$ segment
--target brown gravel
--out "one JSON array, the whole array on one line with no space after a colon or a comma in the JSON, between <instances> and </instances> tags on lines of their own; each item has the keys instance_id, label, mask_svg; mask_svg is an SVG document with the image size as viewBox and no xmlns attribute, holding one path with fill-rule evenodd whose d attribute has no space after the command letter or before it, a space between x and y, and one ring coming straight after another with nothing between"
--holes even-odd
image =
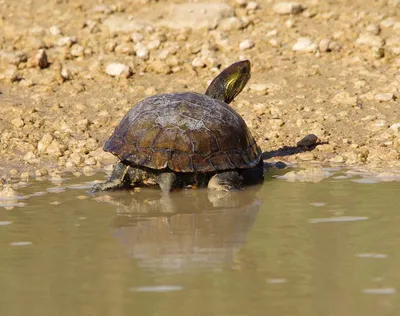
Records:
<instances>
[{"instance_id":1,"label":"brown gravel","mask_svg":"<svg viewBox=\"0 0 400 316\"><path fill-rule=\"evenodd\" d=\"M394 0L382 1L298 1L297 5L276 1L254 1L236 0L190 3L168 0L160 1L131 0L116 3L112 1L75 0L67 1L0 1L0 177L7 179L18 177L38 177L48 174L61 174L67 171L90 174L113 163L115 158L101 150L103 144L128 109L142 98L157 93L177 91L205 91L207 85L220 69L242 58L251 59L253 75L248 86L232 105L245 119L265 153L266 160L285 163L310 162L339 165L379 172L400 170L400 110L398 102L400 81L398 70L400 63L400 11L395 9L400 3ZM319 140L317 146L297 148L297 143L309 134L315 134ZM197 19L203 23L192 23Z\"/></svg>"}]
</instances>

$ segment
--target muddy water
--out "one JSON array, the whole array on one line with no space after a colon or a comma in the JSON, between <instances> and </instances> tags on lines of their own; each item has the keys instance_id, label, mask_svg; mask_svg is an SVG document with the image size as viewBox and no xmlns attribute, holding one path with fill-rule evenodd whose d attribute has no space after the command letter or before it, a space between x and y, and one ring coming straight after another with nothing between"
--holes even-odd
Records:
<instances>
[{"instance_id":1,"label":"muddy water","mask_svg":"<svg viewBox=\"0 0 400 316\"><path fill-rule=\"evenodd\" d=\"M36 182L17 188L20 199L0 201L0 315L319 315L397 315L400 307L399 293L400 287L400 218L399 205L400 187L398 182L384 182L368 177L337 171L319 183L292 181L269 176L263 185L232 194L211 193L204 190L193 190L173 194L169 197L160 196L158 191L121 192L92 196L86 192L90 182L101 177L71 178L56 184L48 181Z\"/></svg>"}]
</instances>

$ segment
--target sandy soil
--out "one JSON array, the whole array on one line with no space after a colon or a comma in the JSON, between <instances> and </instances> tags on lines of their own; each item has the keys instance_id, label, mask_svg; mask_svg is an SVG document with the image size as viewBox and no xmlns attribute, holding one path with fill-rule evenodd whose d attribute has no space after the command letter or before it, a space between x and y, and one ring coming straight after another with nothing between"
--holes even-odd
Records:
<instances>
[{"instance_id":1,"label":"sandy soil","mask_svg":"<svg viewBox=\"0 0 400 316\"><path fill-rule=\"evenodd\" d=\"M400 168L400 111L398 102L400 78L400 13L398 0L374 0L301 1L297 3L263 0L253 1L239 0L194 2L165 0L161 1L29 0L14 1L0 0L0 175L3 179L36 177L49 173L54 176L67 172L90 174L102 168L109 169L115 159L101 150L102 146L122 117L136 102L151 94L178 91L205 91L208 83L223 68L240 59L252 60L253 78L232 105L243 116L264 152L265 162L347 165L352 168L381 172L397 172ZM311 133L318 136L320 144L307 150L296 146L299 140Z\"/></svg>"}]
</instances>

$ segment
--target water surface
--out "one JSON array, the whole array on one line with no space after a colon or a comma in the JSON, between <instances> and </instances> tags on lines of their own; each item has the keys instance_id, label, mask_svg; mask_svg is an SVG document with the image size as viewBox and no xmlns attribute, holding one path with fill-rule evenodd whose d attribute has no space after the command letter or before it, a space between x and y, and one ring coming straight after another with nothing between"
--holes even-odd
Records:
<instances>
[{"instance_id":1,"label":"water surface","mask_svg":"<svg viewBox=\"0 0 400 316\"><path fill-rule=\"evenodd\" d=\"M320 182L289 181L269 175L264 184L229 194L195 190L177 192L166 198L156 190L126 191L91 196L87 191L90 182L102 176L71 178L57 184L47 181L35 181L15 189L21 195L19 200L0 201L0 315L280 315L364 315L397 315L399 310L400 272L400 218L399 205L400 187L398 182L387 181L331 169L331 175Z\"/></svg>"}]
</instances>

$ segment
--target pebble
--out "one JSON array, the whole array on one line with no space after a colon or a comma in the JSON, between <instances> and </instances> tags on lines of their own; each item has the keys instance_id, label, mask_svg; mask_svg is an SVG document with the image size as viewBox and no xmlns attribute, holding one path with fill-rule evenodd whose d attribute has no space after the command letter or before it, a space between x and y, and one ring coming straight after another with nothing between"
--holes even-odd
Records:
<instances>
[{"instance_id":1,"label":"pebble","mask_svg":"<svg viewBox=\"0 0 400 316\"><path fill-rule=\"evenodd\" d=\"M315 134L309 134L307 135L297 142L297 146L300 147L310 147L316 145L319 139L318 138Z\"/></svg>"},{"instance_id":2,"label":"pebble","mask_svg":"<svg viewBox=\"0 0 400 316\"><path fill-rule=\"evenodd\" d=\"M352 97L348 92L340 92L334 96L331 100L332 103L334 104L351 105L355 105L357 102L357 98L356 96Z\"/></svg>"},{"instance_id":3,"label":"pebble","mask_svg":"<svg viewBox=\"0 0 400 316\"><path fill-rule=\"evenodd\" d=\"M250 90L266 94L268 90L268 84L258 84L254 83L256 84L251 84L250 86Z\"/></svg>"},{"instance_id":4,"label":"pebble","mask_svg":"<svg viewBox=\"0 0 400 316\"><path fill-rule=\"evenodd\" d=\"M317 44L314 43L311 38L307 37L301 37L297 39L297 42L293 45L292 49L293 51L306 52L314 52L317 48Z\"/></svg>"},{"instance_id":5,"label":"pebble","mask_svg":"<svg viewBox=\"0 0 400 316\"><path fill-rule=\"evenodd\" d=\"M389 129L397 133L399 133L400 131L400 122L392 124L389 128L391 128Z\"/></svg>"},{"instance_id":6,"label":"pebble","mask_svg":"<svg viewBox=\"0 0 400 316\"><path fill-rule=\"evenodd\" d=\"M72 56L77 57L83 56L84 54L84 49L81 45L77 44L73 44L75 45L72 45L70 52Z\"/></svg>"},{"instance_id":7,"label":"pebble","mask_svg":"<svg viewBox=\"0 0 400 316\"><path fill-rule=\"evenodd\" d=\"M383 39L377 35L376 35L369 33L362 33L358 38L356 41L356 44L369 46L372 47L382 47L384 44L385 43Z\"/></svg>"},{"instance_id":8,"label":"pebble","mask_svg":"<svg viewBox=\"0 0 400 316\"><path fill-rule=\"evenodd\" d=\"M62 32L60 28L60 27L54 25L49 28L49 33L54 36L57 36L62 34Z\"/></svg>"},{"instance_id":9,"label":"pebble","mask_svg":"<svg viewBox=\"0 0 400 316\"><path fill-rule=\"evenodd\" d=\"M32 67L38 67L41 69L47 68L49 65L49 64L46 52L44 49L40 49L30 60L29 62Z\"/></svg>"},{"instance_id":10,"label":"pebble","mask_svg":"<svg viewBox=\"0 0 400 316\"><path fill-rule=\"evenodd\" d=\"M119 76L127 78L131 76L132 73L130 67L125 65L126 64L118 63L112 63L107 65L106 70L105 70L108 75L115 77Z\"/></svg>"},{"instance_id":11,"label":"pebble","mask_svg":"<svg viewBox=\"0 0 400 316\"><path fill-rule=\"evenodd\" d=\"M366 31L370 33L375 35L379 35L379 34L381 30L379 25L377 24L370 24L366 27Z\"/></svg>"},{"instance_id":12,"label":"pebble","mask_svg":"<svg viewBox=\"0 0 400 316\"><path fill-rule=\"evenodd\" d=\"M282 2L278 3L273 6L273 11L278 14L284 15L293 14L293 15L301 13L305 8L302 4L295 2Z\"/></svg>"},{"instance_id":13,"label":"pebble","mask_svg":"<svg viewBox=\"0 0 400 316\"><path fill-rule=\"evenodd\" d=\"M134 49L136 56L144 60L147 60L149 57L149 49L142 43L137 43L134 48Z\"/></svg>"},{"instance_id":14,"label":"pebble","mask_svg":"<svg viewBox=\"0 0 400 316\"><path fill-rule=\"evenodd\" d=\"M142 41L144 37L143 36L141 33L135 32L131 34L131 38L134 43L138 43Z\"/></svg>"},{"instance_id":15,"label":"pebble","mask_svg":"<svg viewBox=\"0 0 400 316\"><path fill-rule=\"evenodd\" d=\"M390 101L394 99L394 97L393 93L379 93L381 94L377 94L374 96L377 101L381 102L385 102Z\"/></svg>"},{"instance_id":16,"label":"pebble","mask_svg":"<svg viewBox=\"0 0 400 316\"><path fill-rule=\"evenodd\" d=\"M0 50L0 60L4 60L9 64L17 66L21 63L27 61L27 56L24 52L20 51L13 51L9 52Z\"/></svg>"},{"instance_id":17,"label":"pebble","mask_svg":"<svg viewBox=\"0 0 400 316\"><path fill-rule=\"evenodd\" d=\"M30 162L34 162L32 161L36 159L36 155L32 152L30 151L28 152L24 155L23 160L29 163Z\"/></svg>"},{"instance_id":18,"label":"pebble","mask_svg":"<svg viewBox=\"0 0 400 316\"><path fill-rule=\"evenodd\" d=\"M9 185L4 185L3 190L0 191L0 199L8 200L6 199L12 199L18 196L18 195L14 189Z\"/></svg>"},{"instance_id":19,"label":"pebble","mask_svg":"<svg viewBox=\"0 0 400 316\"><path fill-rule=\"evenodd\" d=\"M219 29L221 29L223 31L230 32L228 31L238 30L242 28L243 27L243 23L239 18L235 17L229 17L229 18L222 20L219 24Z\"/></svg>"},{"instance_id":20,"label":"pebble","mask_svg":"<svg viewBox=\"0 0 400 316\"><path fill-rule=\"evenodd\" d=\"M24 121L20 118L16 118L12 120L11 123L12 124L16 127L19 128L23 127L25 125Z\"/></svg>"},{"instance_id":21,"label":"pebble","mask_svg":"<svg viewBox=\"0 0 400 316\"><path fill-rule=\"evenodd\" d=\"M240 50L245 50L253 48L255 45L254 41L250 39L247 39L240 42L239 47Z\"/></svg>"},{"instance_id":22,"label":"pebble","mask_svg":"<svg viewBox=\"0 0 400 316\"><path fill-rule=\"evenodd\" d=\"M65 46L70 47L75 43L77 42L77 40L75 36L71 36L71 37L68 36L60 38L57 42L57 45L61 47Z\"/></svg>"},{"instance_id":23,"label":"pebble","mask_svg":"<svg viewBox=\"0 0 400 316\"><path fill-rule=\"evenodd\" d=\"M197 68L202 68L206 66L204 59L200 57L195 57L192 62L192 64L191 62L192 67Z\"/></svg>"}]
</instances>

